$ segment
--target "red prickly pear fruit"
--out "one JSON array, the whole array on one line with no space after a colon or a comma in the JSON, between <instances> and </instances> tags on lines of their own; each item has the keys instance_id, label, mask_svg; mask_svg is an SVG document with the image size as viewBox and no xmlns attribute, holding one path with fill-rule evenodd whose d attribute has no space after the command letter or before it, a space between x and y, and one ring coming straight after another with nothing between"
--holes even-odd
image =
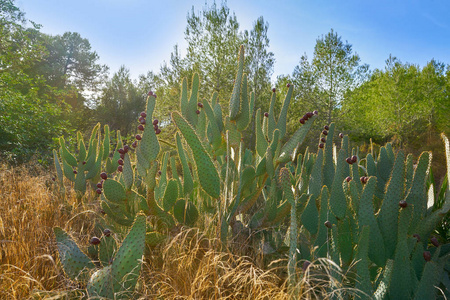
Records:
<instances>
[{"instance_id":1,"label":"red prickly pear fruit","mask_svg":"<svg viewBox=\"0 0 450 300\"><path fill-rule=\"evenodd\" d=\"M272 91L274 94L276 92L276 88L273 88Z\"/></svg>"},{"instance_id":2,"label":"red prickly pear fruit","mask_svg":"<svg viewBox=\"0 0 450 300\"><path fill-rule=\"evenodd\" d=\"M353 162L351 158L352 157L348 157L346 160L346 161L348 164L352 164Z\"/></svg>"},{"instance_id":3,"label":"red prickly pear fruit","mask_svg":"<svg viewBox=\"0 0 450 300\"><path fill-rule=\"evenodd\" d=\"M200 102L199 101L197 105L199 106L197 107L203 108L203 104Z\"/></svg>"},{"instance_id":4,"label":"red prickly pear fruit","mask_svg":"<svg viewBox=\"0 0 450 300\"><path fill-rule=\"evenodd\" d=\"M156 93L155 95L154 93L153 95L156 100L157 96Z\"/></svg>"},{"instance_id":5,"label":"red prickly pear fruit","mask_svg":"<svg viewBox=\"0 0 450 300\"><path fill-rule=\"evenodd\" d=\"M155 130L155 134L157 134L157 135L161 133L161 130L159 128Z\"/></svg>"},{"instance_id":6,"label":"red prickly pear fruit","mask_svg":"<svg viewBox=\"0 0 450 300\"><path fill-rule=\"evenodd\" d=\"M300 122L301 124L305 124L305 120L302 118L301 117Z\"/></svg>"},{"instance_id":7,"label":"red prickly pear fruit","mask_svg":"<svg viewBox=\"0 0 450 300\"><path fill-rule=\"evenodd\" d=\"M154 129L155 131L160 127L158 125L154 125Z\"/></svg>"},{"instance_id":8,"label":"red prickly pear fruit","mask_svg":"<svg viewBox=\"0 0 450 300\"><path fill-rule=\"evenodd\" d=\"M127 145L125 145L124 148L124 152L127 153L128 153L128 152L130 149L131 148Z\"/></svg>"},{"instance_id":9,"label":"red prickly pear fruit","mask_svg":"<svg viewBox=\"0 0 450 300\"><path fill-rule=\"evenodd\" d=\"M356 163L357 161L357 156L355 155L354 154L351 158L353 163Z\"/></svg>"},{"instance_id":10,"label":"red prickly pear fruit","mask_svg":"<svg viewBox=\"0 0 450 300\"><path fill-rule=\"evenodd\" d=\"M323 149L324 148L324 144L322 143L320 143L319 146L319 148Z\"/></svg>"},{"instance_id":11,"label":"red prickly pear fruit","mask_svg":"<svg viewBox=\"0 0 450 300\"><path fill-rule=\"evenodd\" d=\"M305 260L302 266L302 268L303 272L307 272L306 271L309 267L311 264L311 262L307 260Z\"/></svg>"},{"instance_id":12,"label":"red prickly pear fruit","mask_svg":"<svg viewBox=\"0 0 450 300\"><path fill-rule=\"evenodd\" d=\"M344 137L343 133L339 133L339 137L342 139Z\"/></svg>"},{"instance_id":13,"label":"red prickly pear fruit","mask_svg":"<svg viewBox=\"0 0 450 300\"><path fill-rule=\"evenodd\" d=\"M265 117L269 117L269 113L267 112L265 112L264 115Z\"/></svg>"},{"instance_id":14,"label":"red prickly pear fruit","mask_svg":"<svg viewBox=\"0 0 450 300\"><path fill-rule=\"evenodd\" d=\"M140 118L139 120L140 124L141 124L145 125L146 123L146 122L145 118Z\"/></svg>"},{"instance_id":15,"label":"red prickly pear fruit","mask_svg":"<svg viewBox=\"0 0 450 300\"><path fill-rule=\"evenodd\" d=\"M96 191L96 193L100 195L102 192L101 188L98 188Z\"/></svg>"},{"instance_id":16,"label":"red prickly pear fruit","mask_svg":"<svg viewBox=\"0 0 450 300\"><path fill-rule=\"evenodd\" d=\"M310 118L309 117L307 113L305 114L304 114L302 118L306 121Z\"/></svg>"},{"instance_id":17,"label":"red prickly pear fruit","mask_svg":"<svg viewBox=\"0 0 450 300\"><path fill-rule=\"evenodd\" d=\"M101 208L100 212L103 216L104 215L107 213L102 209Z\"/></svg>"},{"instance_id":18,"label":"red prickly pear fruit","mask_svg":"<svg viewBox=\"0 0 450 300\"><path fill-rule=\"evenodd\" d=\"M107 237L109 237L111 233L111 230L107 228L105 230L104 228L103 234Z\"/></svg>"},{"instance_id":19,"label":"red prickly pear fruit","mask_svg":"<svg viewBox=\"0 0 450 300\"><path fill-rule=\"evenodd\" d=\"M366 184L368 180L368 177L362 176L360 179L360 180L362 184Z\"/></svg>"},{"instance_id":20,"label":"red prickly pear fruit","mask_svg":"<svg viewBox=\"0 0 450 300\"><path fill-rule=\"evenodd\" d=\"M316 110L312 113L315 115L318 115L319 112Z\"/></svg>"},{"instance_id":21,"label":"red prickly pear fruit","mask_svg":"<svg viewBox=\"0 0 450 300\"><path fill-rule=\"evenodd\" d=\"M123 159L124 159L124 154L120 154L120 158Z\"/></svg>"},{"instance_id":22,"label":"red prickly pear fruit","mask_svg":"<svg viewBox=\"0 0 450 300\"><path fill-rule=\"evenodd\" d=\"M137 147L137 141L135 141L132 143L132 147L135 148Z\"/></svg>"},{"instance_id":23,"label":"red prickly pear fruit","mask_svg":"<svg viewBox=\"0 0 450 300\"><path fill-rule=\"evenodd\" d=\"M141 140L142 139L141 135L138 134L135 136L136 140Z\"/></svg>"},{"instance_id":24,"label":"red prickly pear fruit","mask_svg":"<svg viewBox=\"0 0 450 300\"><path fill-rule=\"evenodd\" d=\"M421 239L420 235L416 234L413 234L413 238L414 236L417 240L418 243L419 241L420 243Z\"/></svg>"},{"instance_id":25,"label":"red prickly pear fruit","mask_svg":"<svg viewBox=\"0 0 450 300\"><path fill-rule=\"evenodd\" d=\"M406 201L405 200L401 200L400 202L399 200L399 206L402 208L406 208L408 205Z\"/></svg>"},{"instance_id":26,"label":"red prickly pear fruit","mask_svg":"<svg viewBox=\"0 0 450 300\"><path fill-rule=\"evenodd\" d=\"M292 85L290 83L287 83L286 87L288 88Z\"/></svg>"},{"instance_id":27,"label":"red prickly pear fruit","mask_svg":"<svg viewBox=\"0 0 450 300\"><path fill-rule=\"evenodd\" d=\"M324 224L327 228L331 229L332 227L332 225L330 221L325 221Z\"/></svg>"},{"instance_id":28,"label":"red prickly pear fruit","mask_svg":"<svg viewBox=\"0 0 450 300\"><path fill-rule=\"evenodd\" d=\"M323 129L322 134L326 136L327 134L328 136L328 131L324 130Z\"/></svg>"},{"instance_id":29,"label":"red prickly pear fruit","mask_svg":"<svg viewBox=\"0 0 450 300\"><path fill-rule=\"evenodd\" d=\"M75 174L77 174L77 171L75 170L72 172Z\"/></svg>"},{"instance_id":30,"label":"red prickly pear fruit","mask_svg":"<svg viewBox=\"0 0 450 300\"><path fill-rule=\"evenodd\" d=\"M159 121L157 120L159 119L155 119L152 124L155 125L157 125Z\"/></svg>"},{"instance_id":31,"label":"red prickly pear fruit","mask_svg":"<svg viewBox=\"0 0 450 300\"><path fill-rule=\"evenodd\" d=\"M160 169L158 172L158 175L161 175L162 173Z\"/></svg>"},{"instance_id":32,"label":"red prickly pear fruit","mask_svg":"<svg viewBox=\"0 0 450 300\"><path fill-rule=\"evenodd\" d=\"M117 169L119 172L123 172L123 168L122 165L119 165Z\"/></svg>"},{"instance_id":33,"label":"red prickly pear fruit","mask_svg":"<svg viewBox=\"0 0 450 300\"><path fill-rule=\"evenodd\" d=\"M147 115L146 112L145 113L144 111L140 113L140 115L142 118L146 118Z\"/></svg>"},{"instance_id":34,"label":"red prickly pear fruit","mask_svg":"<svg viewBox=\"0 0 450 300\"><path fill-rule=\"evenodd\" d=\"M56 181L56 178L54 177L52 177L52 181Z\"/></svg>"},{"instance_id":35,"label":"red prickly pear fruit","mask_svg":"<svg viewBox=\"0 0 450 300\"><path fill-rule=\"evenodd\" d=\"M196 110L196 114L200 114L200 110Z\"/></svg>"},{"instance_id":36,"label":"red prickly pear fruit","mask_svg":"<svg viewBox=\"0 0 450 300\"><path fill-rule=\"evenodd\" d=\"M326 140L323 136L320 140L321 142L326 143Z\"/></svg>"},{"instance_id":37,"label":"red prickly pear fruit","mask_svg":"<svg viewBox=\"0 0 450 300\"><path fill-rule=\"evenodd\" d=\"M425 251L423 252L423 256L425 260L426 262L427 260L427 262L431 260L431 253L429 251Z\"/></svg>"},{"instance_id":38,"label":"red prickly pear fruit","mask_svg":"<svg viewBox=\"0 0 450 300\"><path fill-rule=\"evenodd\" d=\"M124 162L122 159L120 159L117 161L119 165L123 166Z\"/></svg>"},{"instance_id":39,"label":"red prickly pear fruit","mask_svg":"<svg viewBox=\"0 0 450 300\"><path fill-rule=\"evenodd\" d=\"M119 148L121 149L118 149L118 152L121 154L125 154L125 150L123 148Z\"/></svg>"},{"instance_id":40,"label":"red prickly pear fruit","mask_svg":"<svg viewBox=\"0 0 450 300\"><path fill-rule=\"evenodd\" d=\"M97 188L101 189L102 187L102 183L100 182L96 184Z\"/></svg>"},{"instance_id":41,"label":"red prickly pear fruit","mask_svg":"<svg viewBox=\"0 0 450 300\"><path fill-rule=\"evenodd\" d=\"M435 247L439 247L440 245L436 237L432 237L430 240L430 241Z\"/></svg>"},{"instance_id":42,"label":"red prickly pear fruit","mask_svg":"<svg viewBox=\"0 0 450 300\"><path fill-rule=\"evenodd\" d=\"M82 165L84 165L88 162L84 161L83 160Z\"/></svg>"},{"instance_id":43,"label":"red prickly pear fruit","mask_svg":"<svg viewBox=\"0 0 450 300\"><path fill-rule=\"evenodd\" d=\"M352 177L348 176L347 178L346 176L346 181L349 182L352 180Z\"/></svg>"},{"instance_id":44,"label":"red prickly pear fruit","mask_svg":"<svg viewBox=\"0 0 450 300\"><path fill-rule=\"evenodd\" d=\"M307 114L308 118L310 118L314 116L314 113L312 112L308 112Z\"/></svg>"},{"instance_id":45,"label":"red prickly pear fruit","mask_svg":"<svg viewBox=\"0 0 450 300\"><path fill-rule=\"evenodd\" d=\"M106 172L102 172L100 175L100 177L104 180L108 179L107 178L107 176Z\"/></svg>"},{"instance_id":46,"label":"red prickly pear fruit","mask_svg":"<svg viewBox=\"0 0 450 300\"><path fill-rule=\"evenodd\" d=\"M144 129L144 127L141 123L137 128L141 131L145 130Z\"/></svg>"},{"instance_id":47,"label":"red prickly pear fruit","mask_svg":"<svg viewBox=\"0 0 450 300\"><path fill-rule=\"evenodd\" d=\"M149 91L148 94L148 96L153 96L154 95L152 91Z\"/></svg>"},{"instance_id":48,"label":"red prickly pear fruit","mask_svg":"<svg viewBox=\"0 0 450 300\"><path fill-rule=\"evenodd\" d=\"M89 242L89 243L93 245L97 245L100 244L100 240L99 238L94 236L94 237L91 238Z\"/></svg>"},{"instance_id":49,"label":"red prickly pear fruit","mask_svg":"<svg viewBox=\"0 0 450 300\"><path fill-rule=\"evenodd\" d=\"M327 125L325 125L324 128L325 130L329 130L329 126Z\"/></svg>"}]
</instances>

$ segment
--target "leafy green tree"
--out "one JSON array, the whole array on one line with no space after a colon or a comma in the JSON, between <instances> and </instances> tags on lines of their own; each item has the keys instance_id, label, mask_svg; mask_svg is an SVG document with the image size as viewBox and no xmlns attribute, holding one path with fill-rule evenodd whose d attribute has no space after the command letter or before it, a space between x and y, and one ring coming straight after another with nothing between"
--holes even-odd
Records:
<instances>
[{"instance_id":1,"label":"leafy green tree","mask_svg":"<svg viewBox=\"0 0 450 300\"><path fill-rule=\"evenodd\" d=\"M41 76L31 76L28 72L41 62L46 53L40 41L39 26L33 23L31 28L25 28L26 20L23 12L15 6L13 1L0 1L0 106L0 154L2 158L12 162L19 163L27 160L34 154L44 155L49 154L54 138L69 129L63 117L67 110L64 103L57 103L52 99L61 95L60 91L52 89ZM41 89L47 89L48 93L41 94Z\"/></svg>"},{"instance_id":2,"label":"leafy green tree","mask_svg":"<svg viewBox=\"0 0 450 300\"><path fill-rule=\"evenodd\" d=\"M210 7L205 7L201 12L196 13L193 8L187 19L187 26L185 32L185 39L188 44L186 60L188 70L199 73L202 82L201 91L201 95L211 95L214 91L218 92L220 101L228 97L228 93L232 90L235 75L236 59L239 48L243 41L242 35L239 31L239 24L234 13L230 13L229 9L224 2L219 8L214 2Z\"/></svg>"},{"instance_id":3,"label":"leafy green tree","mask_svg":"<svg viewBox=\"0 0 450 300\"><path fill-rule=\"evenodd\" d=\"M368 72L368 65L360 64L360 58L357 54L353 52L352 45L347 42L343 42L341 37L332 29L329 33L316 40L313 57L311 62L309 62L306 54L301 57L300 64L295 67L292 78L297 90L296 101L301 103L303 108L307 110L318 109L325 122L329 123L336 120L340 115L340 107L346 93L360 85L366 79Z\"/></svg>"},{"instance_id":4,"label":"leafy green tree","mask_svg":"<svg viewBox=\"0 0 450 300\"><path fill-rule=\"evenodd\" d=\"M99 100L100 102L97 111L98 121L109 125L111 130L120 130L122 135L125 136L136 133L137 120L140 112L145 109L145 96L139 90L131 78L129 70L122 65L120 68L105 85L105 86L101 93Z\"/></svg>"},{"instance_id":5,"label":"leafy green tree","mask_svg":"<svg viewBox=\"0 0 450 300\"><path fill-rule=\"evenodd\" d=\"M261 15L254 23L251 31L244 30L244 35L246 50L246 71L248 75L250 90L255 92L255 101L257 107L262 107L266 110L269 105L267 100L270 96L271 84L271 77L273 73L275 60L273 52L268 51L269 45L269 39L267 34L269 26L268 22L265 22L263 17Z\"/></svg>"},{"instance_id":6,"label":"leafy green tree","mask_svg":"<svg viewBox=\"0 0 450 300\"><path fill-rule=\"evenodd\" d=\"M438 141L438 133L444 131L448 133L449 123L450 104L446 83L447 77L445 73L445 66L441 63L432 60L424 68L411 64L404 64L395 57L390 56L386 63L385 70L375 70L369 80L352 92L343 104L342 109L345 116L344 120L347 127L352 130L353 136L362 139L373 138L381 143L393 139L401 145L414 144L418 146L433 134L437 136Z\"/></svg>"}]
</instances>

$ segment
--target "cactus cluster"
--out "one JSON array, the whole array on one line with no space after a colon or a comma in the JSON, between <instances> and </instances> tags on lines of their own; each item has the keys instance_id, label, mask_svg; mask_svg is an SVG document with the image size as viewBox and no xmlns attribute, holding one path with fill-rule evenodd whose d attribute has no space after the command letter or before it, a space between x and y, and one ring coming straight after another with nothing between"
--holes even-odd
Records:
<instances>
[{"instance_id":1,"label":"cactus cluster","mask_svg":"<svg viewBox=\"0 0 450 300\"><path fill-rule=\"evenodd\" d=\"M138 213L129 232L118 249L116 241L109 230L104 232L103 238L99 239L95 237L91 238L90 242L97 248L99 261L93 261L85 254L80 249L71 236L62 229L58 227L54 228L60 259L65 273L69 278L83 283L87 283L87 290L90 297L102 297L110 299L130 299L136 285L140 271L145 244L146 218L144 214ZM98 269L99 264L102 268Z\"/></svg>"},{"instance_id":2,"label":"cactus cluster","mask_svg":"<svg viewBox=\"0 0 450 300\"><path fill-rule=\"evenodd\" d=\"M151 124L145 120L152 117L156 102L156 95L148 93L146 110L140 114L138 130L142 131L130 147L124 148L118 132L117 148L109 159L109 130L105 125L105 138L101 141L98 124L94 129L87 150L80 134L78 158L69 153L62 138L60 154L63 168L55 152L55 165L60 183L63 174L74 183L75 190L81 195L85 193L87 179L96 185L102 211L112 226L136 227L136 220L145 227L145 243L153 248L166 238L168 230L180 224L194 226L200 215L218 216L217 225L223 247L227 247L228 237L238 223L250 232L260 232L253 237L264 236L264 241L274 253L289 245L288 274L289 284L293 290L303 273L296 265L308 266L310 261L325 256L344 269L351 268L352 262L357 261L355 273L350 284L374 299L428 299L435 294L434 286L441 284L450 249L449 245L440 245L431 237L434 227L450 209L450 191L442 208L434 212L427 204L426 180L430 167L431 153L423 152L414 168L412 155L407 156L401 151L395 154L390 144L382 147L377 158L370 154L361 159L357 150L350 149L348 136L339 133L340 143L333 143L335 127L333 123L325 125L320 137L317 152L313 153L308 148L302 155L298 150L320 112L306 112L300 120L298 129L286 140L287 115L294 87L290 83L277 119L275 114L276 90L272 90L269 112L263 113L257 108L255 115L255 127L256 143L254 152L245 148L243 131L250 125L254 112L255 96L248 89L248 79L244 71L244 48L240 47L238 59L238 69L229 105L228 115L224 116L216 93L208 100L199 101L199 76L193 75L190 93L186 79L182 81L179 111L172 112L171 117L178 130L174 137L173 148L162 152L157 135L160 131L156 118ZM84 269L93 269L96 265L87 258L61 229L55 229L62 262L68 276L82 278ZM109 286L106 282L120 281L123 274L117 271L113 265L96 272L89 281L88 291L110 298L112 291L117 292L118 285ZM99 257L102 264L108 260L108 255L102 254L105 237L99 243ZM115 257L122 255L121 248L128 247L127 237ZM145 218L140 211L155 222L145 225ZM142 252L132 249L134 261ZM78 167L76 177L71 167ZM448 140L444 137L449 157Z\"/></svg>"}]
</instances>

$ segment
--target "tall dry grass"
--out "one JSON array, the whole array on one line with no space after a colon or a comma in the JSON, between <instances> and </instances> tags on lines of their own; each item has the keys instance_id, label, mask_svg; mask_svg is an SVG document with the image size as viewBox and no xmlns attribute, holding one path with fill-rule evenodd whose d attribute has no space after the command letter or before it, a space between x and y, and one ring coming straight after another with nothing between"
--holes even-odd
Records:
<instances>
[{"instance_id":1,"label":"tall dry grass","mask_svg":"<svg viewBox=\"0 0 450 300\"><path fill-rule=\"evenodd\" d=\"M27 299L35 290L54 291L54 294L41 294L43 298L51 295L58 299L68 291L83 287L69 280L65 277L60 265L52 228L57 225L68 231L79 243L82 250L86 250L89 239L94 231L95 218L102 219L93 191L88 192L87 197L79 204L70 185L66 186L66 198L61 197L48 172L37 165L15 168L3 165L0 172L0 299ZM162 245L152 249L146 249L142 271L136 292L136 299L291 299L286 285L285 270L287 261L281 260L266 267L257 262L260 258L255 253L254 257L219 250L219 242L212 237L205 234L204 226L199 228L182 228ZM299 270L299 286L295 289L296 299L331 299L330 286L334 285L338 296L351 293L343 284L345 277L340 272L339 268L326 260L320 260L310 265L306 272Z\"/></svg>"}]
</instances>

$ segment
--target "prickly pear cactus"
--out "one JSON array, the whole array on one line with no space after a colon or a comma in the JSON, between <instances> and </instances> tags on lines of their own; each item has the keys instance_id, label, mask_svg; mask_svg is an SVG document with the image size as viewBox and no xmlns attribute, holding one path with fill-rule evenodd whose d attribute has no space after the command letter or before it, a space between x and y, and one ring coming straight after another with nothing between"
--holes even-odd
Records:
<instances>
[{"instance_id":1,"label":"prickly pear cactus","mask_svg":"<svg viewBox=\"0 0 450 300\"><path fill-rule=\"evenodd\" d=\"M255 106L254 93L249 90L248 78L244 71L244 48L240 47L238 56L237 73L226 116L224 116L215 92L210 99L199 103L199 94L200 80L198 74L194 75L189 89L186 78L182 81L179 111L171 112L171 120L178 127L173 141L164 141L171 149L161 148L158 136L164 126L156 119L149 121L157 104L156 95L149 91L146 110L139 115L139 132L131 146L123 146L119 133L117 147L111 159L109 129L105 127L105 138L101 140L99 124L94 129L87 147L79 134L77 157L68 151L64 139L60 139L60 158L53 154L59 183L63 183L62 174L72 182L80 197L85 193L87 180L97 184L100 204L106 214L105 221L129 228L141 211L156 223L144 235L144 241L152 248L167 239L169 230L179 224L195 226L200 216L208 215L216 221L223 247L227 246L230 230L235 224L259 233L251 236L276 252L289 255L288 271L291 287L299 276L296 265L299 261L325 257L331 259L346 272L357 259L356 277L350 277L350 285L377 299L419 299L428 293L435 294L431 286L448 284L441 267L447 265L450 245L440 245L432 238L433 230L450 209L450 192L446 190L445 203L433 211L427 204L429 192L426 185L431 163L431 153L425 152L419 157L415 168L413 158L399 150L396 154L391 144L382 147L376 157L370 153L364 158L360 156L358 149L350 149L348 136L341 133L337 136L335 123L327 124L320 133L318 148L297 153L318 117L319 111L306 112L291 136L286 131L287 114L295 86L289 85L278 116L275 112L277 98L276 89L272 90L269 111L264 113ZM88 288L93 293L109 297L117 291L112 278L118 263L95 273ZM78 276L80 270L92 267L80 252L75 252L79 263L67 271L69 276ZM246 149L243 131L253 124L257 143L254 150ZM448 161L450 154L448 139L444 137Z\"/></svg>"},{"instance_id":2,"label":"prickly pear cactus","mask_svg":"<svg viewBox=\"0 0 450 300\"><path fill-rule=\"evenodd\" d=\"M94 272L96 266L92 260L85 254L80 249L71 237L62 229L58 227L54 228L61 264L67 276L73 280L87 283L87 289L90 297L103 297L109 299L129 299L134 291L140 271L145 244L146 234L146 216L142 213L138 213L128 234L117 251L114 256L115 242L108 231L100 240L94 237L91 241L92 244L99 244L98 250L98 254L104 267Z\"/></svg>"}]
</instances>

